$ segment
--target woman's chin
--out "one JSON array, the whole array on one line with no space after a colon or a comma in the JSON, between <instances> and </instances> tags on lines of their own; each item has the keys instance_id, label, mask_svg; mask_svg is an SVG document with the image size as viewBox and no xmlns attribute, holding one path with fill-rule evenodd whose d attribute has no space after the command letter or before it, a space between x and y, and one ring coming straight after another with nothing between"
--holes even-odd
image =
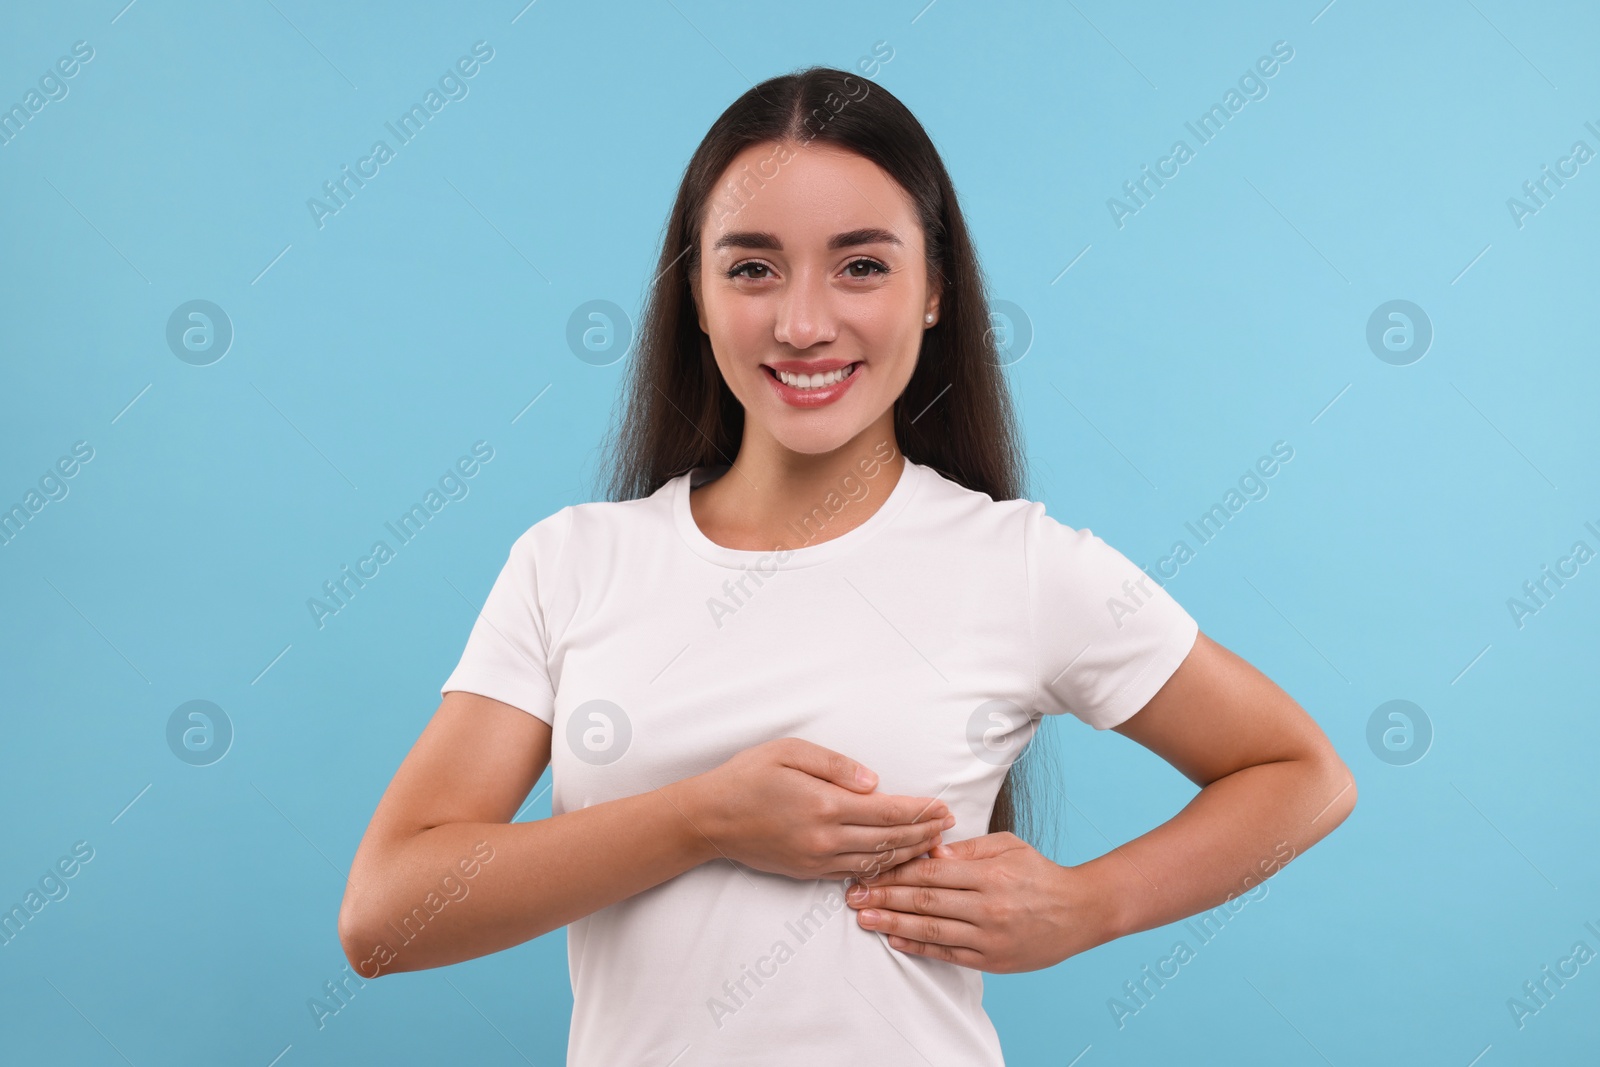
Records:
<instances>
[{"instance_id":1,"label":"woman's chin","mask_svg":"<svg viewBox=\"0 0 1600 1067\"><path fill-rule=\"evenodd\" d=\"M787 426L774 427L772 435L777 442L789 451L810 455L820 455L836 451L850 442L864 427L843 424L842 420L827 418L814 414L806 418L790 420L791 424ZM811 425L800 426L793 423L810 420Z\"/></svg>"}]
</instances>

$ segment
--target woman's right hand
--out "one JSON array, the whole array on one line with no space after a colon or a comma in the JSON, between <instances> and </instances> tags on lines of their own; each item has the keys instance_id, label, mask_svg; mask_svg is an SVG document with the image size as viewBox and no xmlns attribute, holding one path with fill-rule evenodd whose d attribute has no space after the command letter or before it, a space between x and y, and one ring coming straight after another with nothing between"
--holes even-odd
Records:
<instances>
[{"instance_id":1,"label":"woman's right hand","mask_svg":"<svg viewBox=\"0 0 1600 1067\"><path fill-rule=\"evenodd\" d=\"M954 818L941 800L873 793L877 775L842 754L796 737L774 739L741 751L716 768L691 779L699 800L699 827L725 857L763 871L798 879L868 877L925 853L940 843L942 831L954 825Z\"/></svg>"}]
</instances>

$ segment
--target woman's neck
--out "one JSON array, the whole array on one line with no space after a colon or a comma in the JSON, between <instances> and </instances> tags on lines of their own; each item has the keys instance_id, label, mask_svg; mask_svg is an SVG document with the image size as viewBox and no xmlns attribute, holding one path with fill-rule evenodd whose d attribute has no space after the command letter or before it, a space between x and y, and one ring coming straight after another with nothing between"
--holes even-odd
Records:
<instances>
[{"instance_id":1,"label":"woman's neck","mask_svg":"<svg viewBox=\"0 0 1600 1067\"><path fill-rule=\"evenodd\" d=\"M690 491L691 516L706 538L727 548L758 551L798 548L836 538L866 522L882 505L904 473L905 459L891 433L877 438L864 434L836 452L819 455L743 447L728 470L712 481Z\"/></svg>"}]
</instances>

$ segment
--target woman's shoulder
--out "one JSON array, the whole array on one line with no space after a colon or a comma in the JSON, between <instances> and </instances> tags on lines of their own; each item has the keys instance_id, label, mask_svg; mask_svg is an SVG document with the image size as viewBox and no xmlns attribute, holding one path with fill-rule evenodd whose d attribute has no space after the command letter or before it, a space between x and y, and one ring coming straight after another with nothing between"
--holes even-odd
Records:
<instances>
[{"instance_id":1,"label":"woman's shoulder","mask_svg":"<svg viewBox=\"0 0 1600 1067\"><path fill-rule=\"evenodd\" d=\"M1007 553L1020 551L1025 559L1049 559L1064 565L1091 570L1105 565L1110 547L1087 524L1075 526L1061 510L1050 508L1043 501L1029 497L995 500L985 492L974 490L926 466L924 484L928 494L922 510L925 531L933 533L946 542L959 536L966 544L956 550L970 555L985 551Z\"/></svg>"},{"instance_id":2,"label":"woman's shoulder","mask_svg":"<svg viewBox=\"0 0 1600 1067\"><path fill-rule=\"evenodd\" d=\"M1045 509L1044 503L1026 498L996 500L986 492L969 487L931 466L919 464L922 470L922 485L918 488L927 495L923 503L924 512L938 522L955 524L980 534L1002 531L1019 531Z\"/></svg>"},{"instance_id":3,"label":"woman's shoulder","mask_svg":"<svg viewBox=\"0 0 1600 1067\"><path fill-rule=\"evenodd\" d=\"M571 545L597 548L613 541L617 538L669 520L671 513L670 491L675 478L649 496L619 501L587 501L568 504L538 520L524 530L515 540L511 551L533 554L541 559L555 560Z\"/></svg>"}]
</instances>

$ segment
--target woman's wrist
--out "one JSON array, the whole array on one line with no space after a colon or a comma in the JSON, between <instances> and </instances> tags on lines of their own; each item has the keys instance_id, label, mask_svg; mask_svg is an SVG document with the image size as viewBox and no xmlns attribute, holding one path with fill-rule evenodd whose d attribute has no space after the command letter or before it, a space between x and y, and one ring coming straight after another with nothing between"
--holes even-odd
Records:
<instances>
[{"instance_id":1,"label":"woman's wrist","mask_svg":"<svg viewBox=\"0 0 1600 1067\"><path fill-rule=\"evenodd\" d=\"M1133 931L1134 917L1138 911L1139 889L1128 880L1128 875L1139 877L1125 858L1114 851L1075 866L1061 868L1074 904L1070 926L1063 931L1059 954L1062 960L1118 939Z\"/></svg>"},{"instance_id":2,"label":"woman's wrist","mask_svg":"<svg viewBox=\"0 0 1600 1067\"><path fill-rule=\"evenodd\" d=\"M675 836L683 853L696 866L722 855L714 843L716 824L716 807L710 800L703 776L698 775L671 783L656 790L675 808L676 819L674 824L679 831Z\"/></svg>"}]
</instances>

